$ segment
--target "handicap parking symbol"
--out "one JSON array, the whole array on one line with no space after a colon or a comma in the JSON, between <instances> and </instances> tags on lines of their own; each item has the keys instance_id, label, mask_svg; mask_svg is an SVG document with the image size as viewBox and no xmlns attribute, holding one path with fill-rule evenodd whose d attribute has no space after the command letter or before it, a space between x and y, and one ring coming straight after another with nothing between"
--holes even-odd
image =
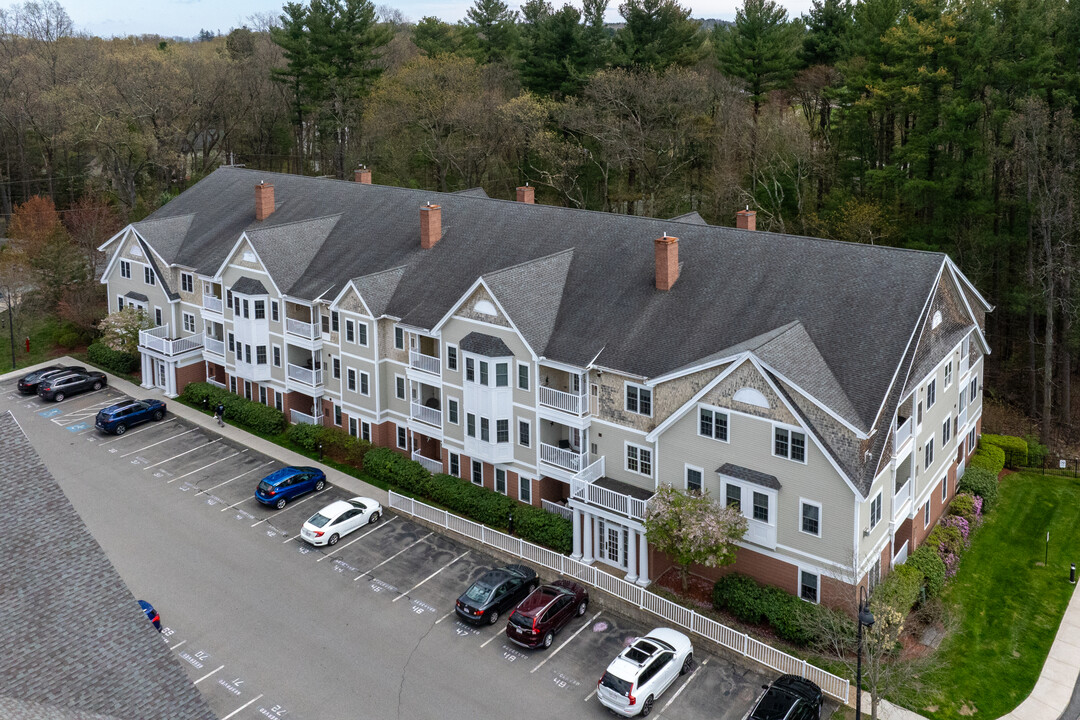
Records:
<instances>
[{"instance_id":1,"label":"handicap parking symbol","mask_svg":"<svg viewBox=\"0 0 1080 720\"><path fill-rule=\"evenodd\" d=\"M38 412L39 416L47 418L52 417L61 413L61 408L51 408L46 410Z\"/></svg>"},{"instance_id":2,"label":"handicap parking symbol","mask_svg":"<svg viewBox=\"0 0 1080 720\"><path fill-rule=\"evenodd\" d=\"M89 427L89 423L84 422L71 425L66 427L70 432L75 433L84 430Z\"/></svg>"}]
</instances>

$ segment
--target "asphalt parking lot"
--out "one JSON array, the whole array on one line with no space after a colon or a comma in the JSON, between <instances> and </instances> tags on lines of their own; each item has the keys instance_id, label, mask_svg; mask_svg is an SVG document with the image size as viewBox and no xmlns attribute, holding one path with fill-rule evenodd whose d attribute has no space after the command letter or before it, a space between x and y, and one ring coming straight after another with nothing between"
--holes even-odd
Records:
<instances>
[{"instance_id":1,"label":"asphalt parking lot","mask_svg":"<svg viewBox=\"0 0 1080 720\"><path fill-rule=\"evenodd\" d=\"M166 627L162 635L221 720L293 717L495 718L532 708L566 718L612 717L595 698L596 682L611 659L634 638L651 629L596 603L558 635L550 650L528 651L507 641L504 622L477 628L455 618L453 601L480 573L503 562L386 510L380 520L345 537L334 547L314 548L297 537L303 521L326 503L358 494L333 485L297 499L279 511L260 505L252 496L258 480L284 464L170 413L163 420L137 426L122 436L105 436L93 427L97 410L127 397L112 387L52 403L19 394L11 380L0 390L0 410L11 410L129 586L156 604ZM653 715L674 720L741 719L771 675L707 652L704 641L695 638L695 668L658 699Z\"/></svg>"}]
</instances>

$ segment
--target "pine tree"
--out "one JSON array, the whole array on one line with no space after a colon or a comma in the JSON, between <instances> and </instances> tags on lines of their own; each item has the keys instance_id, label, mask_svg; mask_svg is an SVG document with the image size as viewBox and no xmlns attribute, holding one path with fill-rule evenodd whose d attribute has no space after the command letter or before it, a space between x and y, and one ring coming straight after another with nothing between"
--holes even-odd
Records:
<instances>
[{"instance_id":1,"label":"pine tree","mask_svg":"<svg viewBox=\"0 0 1080 720\"><path fill-rule=\"evenodd\" d=\"M523 27L523 59L520 69L523 86L539 95L557 97L576 94L594 69L592 55L585 39L585 28L580 24L581 13L569 4L554 12L550 5L542 0L531 0L522 8L526 22Z\"/></svg>"},{"instance_id":2,"label":"pine tree","mask_svg":"<svg viewBox=\"0 0 1080 720\"><path fill-rule=\"evenodd\" d=\"M622 67L661 70L673 65L689 66L695 63L699 58L704 39L697 22L690 19L690 10L682 7L674 0L628 0L618 9L626 24L614 35L614 48L616 64Z\"/></svg>"},{"instance_id":3,"label":"pine tree","mask_svg":"<svg viewBox=\"0 0 1080 720\"><path fill-rule=\"evenodd\" d=\"M745 0L743 7L737 10L734 24L726 27L718 27L714 35L718 62L721 70L728 75L745 81L752 100L755 124L761 107L770 91L786 88L798 67L799 26L788 21L787 11L772 0Z\"/></svg>"},{"instance_id":4,"label":"pine tree","mask_svg":"<svg viewBox=\"0 0 1080 720\"><path fill-rule=\"evenodd\" d=\"M475 0L474 5L466 12L465 27L475 40L476 58L481 64L502 62L511 60L516 56L518 42L517 23L517 13L510 10L507 4L501 0Z\"/></svg>"}]
</instances>

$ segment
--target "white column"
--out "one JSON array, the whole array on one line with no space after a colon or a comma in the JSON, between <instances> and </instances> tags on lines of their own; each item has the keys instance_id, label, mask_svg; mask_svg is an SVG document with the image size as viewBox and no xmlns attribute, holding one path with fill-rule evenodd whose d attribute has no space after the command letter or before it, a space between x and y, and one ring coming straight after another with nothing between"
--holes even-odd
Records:
<instances>
[{"instance_id":1,"label":"white column","mask_svg":"<svg viewBox=\"0 0 1080 720\"><path fill-rule=\"evenodd\" d=\"M582 519L583 515L580 509L575 507L573 510L573 550L571 557L576 560L582 560L582 543L581 534L583 530L583 526Z\"/></svg>"},{"instance_id":2,"label":"white column","mask_svg":"<svg viewBox=\"0 0 1080 720\"><path fill-rule=\"evenodd\" d=\"M583 553L582 562L586 564L590 564L594 561L593 548L593 538L594 520L593 516L584 516L582 526L582 535Z\"/></svg>"},{"instance_id":3,"label":"white column","mask_svg":"<svg viewBox=\"0 0 1080 720\"><path fill-rule=\"evenodd\" d=\"M600 525L600 516L593 516L593 540L594 544L592 550L593 556L603 561L605 558L603 550L604 548L604 539L601 534Z\"/></svg>"},{"instance_id":4,"label":"white column","mask_svg":"<svg viewBox=\"0 0 1080 720\"><path fill-rule=\"evenodd\" d=\"M177 368L177 362L172 361L167 362L165 395L168 397L174 397L177 395L176 388L176 380L175 376Z\"/></svg>"},{"instance_id":5,"label":"white column","mask_svg":"<svg viewBox=\"0 0 1080 720\"><path fill-rule=\"evenodd\" d=\"M639 563L640 569L637 584L644 586L648 585L650 581L648 565L648 545L645 533L639 533Z\"/></svg>"},{"instance_id":6,"label":"white column","mask_svg":"<svg viewBox=\"0 0 1080 720\"><path fill-rule=\"evenodd\" d=\"M624 579L628 582L636 582L637 578L637 531L632 527L628 529L628 573Z\"/></svg>"},{"instance_id":7,"label":"white column","mask_svg":"<svg viewBox=\"0 0 1080 720\"><path fill-rule=\"evenodd\" d=\"M155 373L154 363L151 357L145 353L142 353L142 380L141 387L146 388L152 388L154 383L154 371Z\"/></svg>"}]
</instances>

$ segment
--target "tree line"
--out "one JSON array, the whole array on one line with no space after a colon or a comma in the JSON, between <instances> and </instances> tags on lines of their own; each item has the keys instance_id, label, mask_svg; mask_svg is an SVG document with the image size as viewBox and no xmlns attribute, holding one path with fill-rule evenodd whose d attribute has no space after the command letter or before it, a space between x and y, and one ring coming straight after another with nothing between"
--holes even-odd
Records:
<instances>
[{"instance_id":1,"label":"tree line","mask_svg":"<svg viewBox=\"0 0 1080 720\"><path fill-rule=\"evenodd\" d=\"M760 229L948 252L997 308L989 319L988 383L992 391L1042 421L1043 440L1071 424L1071 379L1078 346L1074 282L1078 223L1077 100L1080 96L1080 0L815 0L808 14L795 18L773 0L745 0L734 21L707 29L675 0L625 0L616 27L603 22L608 0L584 0L581 6L529 0L516 11L501 0L477 0L457 24L426 16L415 22L366 0L287 2L280 14L258 17L226 34L185 42L154 36L102 39L77 33L60 4L51 1L20 4L0 14L0 215L38 194L50 196L62 210L88 195L108 204L125 219L139 219L222 163L347 179L361 162L374 168L376 182L448 191L481 186L492 196L513 197L513 187L529 181L543 203L667 218L695 210L711 223L731 224L736 209L755 208Z\"/></svg>"}]
</instances>

